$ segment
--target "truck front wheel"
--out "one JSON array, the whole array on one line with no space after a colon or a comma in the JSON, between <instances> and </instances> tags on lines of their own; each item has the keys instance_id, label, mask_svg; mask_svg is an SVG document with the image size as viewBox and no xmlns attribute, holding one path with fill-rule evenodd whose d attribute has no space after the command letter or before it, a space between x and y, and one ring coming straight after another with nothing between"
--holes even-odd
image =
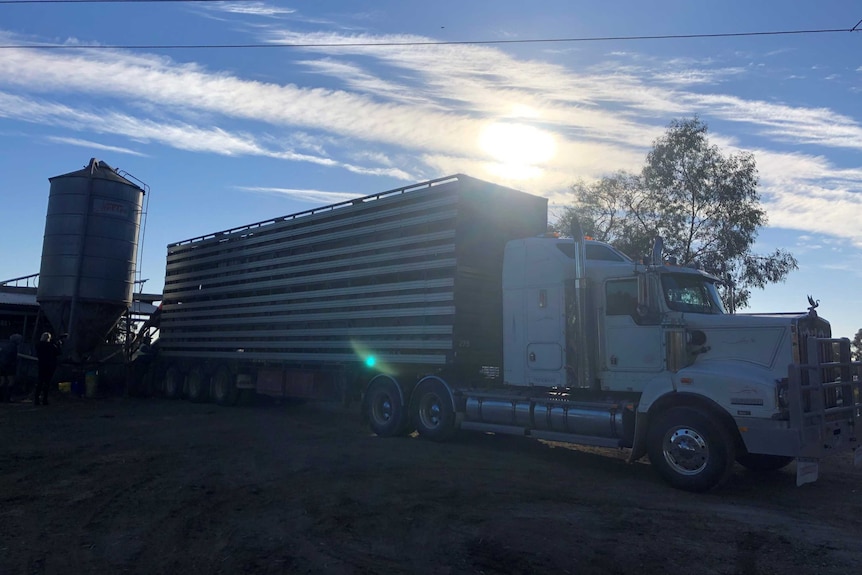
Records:
<instances>
[{"instance_id":1,"label":"truck front wheel","mask_svg":"<svg viewBox=\"0 0 862 575\"><path fill-rule=\"evenodd\" d=\"M365 399L364 408L369 424L373 432L379 436L387 437L400 435L404 433L408 419L402 393L396 381L389 377L380 375L374 378L369 386Z\"/></svg>"},{"instance_id":2,"label":"truck front wheel","mask_svg":"<svg viewBox=\"0 0 862 575\"><path fill-rule=\"evenodd\" d=\"M722 423L710 414L698 408L681 406L671 408L659 414L650 426L647 439L649 459L663 478L674 487L688 491L701 492L714 488L728 479L732 471L735 458L735 448L732 438Z\"/></svg>"},{"instance_id":3,"label":"truck front wheel","mask_svg":"<svg viewBox=\"0 0 862 575\"><path fill-rule=\"evenodd\" d=\"M436 441L444 441L450 438L456 432L455 421L455 414L452 398L448 388L439 378L431 376L420 381L413 393L412 408L413 423L420 436Z\"/></svg>"}]
</instances>

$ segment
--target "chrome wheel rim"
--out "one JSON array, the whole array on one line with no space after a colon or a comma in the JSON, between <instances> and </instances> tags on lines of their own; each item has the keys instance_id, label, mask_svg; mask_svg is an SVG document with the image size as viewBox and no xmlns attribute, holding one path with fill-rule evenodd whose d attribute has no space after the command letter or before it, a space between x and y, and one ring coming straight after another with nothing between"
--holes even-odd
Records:
<instances>
[{"instance_id":1,"label":"chrome wheel rim","mask_svg":"<svg viewBox=\"0 0 862 575\"><path fill-rule=\"evenodd\" d=\"M666 462L677 473L690 476L699 474L706 468L709 458L709 446L705 438L696 430L685 427L681 427L669 431L665 436L663 444L663 454Z\"/></svg>"},{"instance_id":2,"label":"chrome wheel rim","mask_svg":"<svg viewBox=\"0 0 862 575\"><path fill-rule=\"evenodd\" d=\"M434 393L427 393L421 399L418 412L419 418L422 426L428 429L433 429L440 426L442 419L442 407L440 397Z\"/></svg>"},{"instance_id":3,"label":"chrome wheel rim","mask_svg":"<svg viewBox=\"0 0 862 575\"><path fill-rule=\"evenodd\" d=\"M379 393L374 399L372 406L372 416L377 423L384 424L391 420L393 414L393 408L391 399L389 395L385 393Z\"/></svg>"}]
</instances>

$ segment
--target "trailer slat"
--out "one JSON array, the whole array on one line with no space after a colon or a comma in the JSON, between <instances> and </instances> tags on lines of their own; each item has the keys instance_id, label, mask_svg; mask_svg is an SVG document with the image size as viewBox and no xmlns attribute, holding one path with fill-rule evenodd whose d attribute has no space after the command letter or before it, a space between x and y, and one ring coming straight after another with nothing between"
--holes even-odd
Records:
<instances>
[{"instance_id":1,"label":"trailer slat","mask_svg":"<svg viewBox=\"0 0 862 575\"><path fill-rule=\"evenodd\" d=\"M168 250L160 339L162 357L179 359L189 367L201 363L263 361L283 365L324 366L332 362L362 365L360 354L345 352L355 345L366 346L400 364L414 364L414 372L425 370L422 366L453 365L455 372L484 380L483 366L500 366L502 349L502 256L506 241L544 233L547 228L547 199L458 175L171 244Z\"/></svg>"}]
</instances>

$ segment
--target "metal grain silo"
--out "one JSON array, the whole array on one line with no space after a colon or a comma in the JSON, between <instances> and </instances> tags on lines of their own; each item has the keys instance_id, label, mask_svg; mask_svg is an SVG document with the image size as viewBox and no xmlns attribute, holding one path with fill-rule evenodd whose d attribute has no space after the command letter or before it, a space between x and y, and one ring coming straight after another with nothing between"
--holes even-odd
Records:
<instances>
[{"instance_id":1,"label":"metal grain silo","mask_svg":"<svg viewBox=\"0 0 862 575\"><path fill-rule=\"evenodd\" d=\"M69 333L63 352L74 359L81 359L98 346L131 304L134 286L136 259L144 193L142 188L123 177L107 164L94 158L84 169L51 178L37 298L42 310L57 334Z\"/></svg>"}]
</instances>

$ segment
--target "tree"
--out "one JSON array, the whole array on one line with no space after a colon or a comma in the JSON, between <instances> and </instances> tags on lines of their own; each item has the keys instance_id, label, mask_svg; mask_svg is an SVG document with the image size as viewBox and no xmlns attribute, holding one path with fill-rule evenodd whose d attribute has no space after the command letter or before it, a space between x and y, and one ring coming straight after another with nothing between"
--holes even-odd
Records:
<instances>
[{"instance_id":1,"label":"tree","mask_svg":"<svg viewBox=\"0 0 862 575\"><path fill-rule=\"evenodd\" d=\"M862 329L859 329L856 333L851 343L852 357L854 361L862 361Z\"/></svg>"},{"instance_id":2,"label":"tree","mask_svg":"<svg viewBox=\"0 0 862 575\"><path fill-rule=\"evenodd\" d=\"M682 265L699 264L703 269L724 281L719 290L725 304L731 311L748 305L752 289L783 281L791 271L798 268L797 260L787 251L778 249L766 255L752 253L752 247L760 228L768 223L757 192L758 175L753 155L745 152L726 155L708 141L706 124L696 118L672 121L664 135L655 141L640 175L621 171L593 183L577 182L572 187L575 197L574 205L566 207L555 227L556 231L568 232L572 217L577 214L587 235L609 243L636 259L648 254L655 235L663 236L665 256L673 256Z\"/></svg>"}]
</instances>

